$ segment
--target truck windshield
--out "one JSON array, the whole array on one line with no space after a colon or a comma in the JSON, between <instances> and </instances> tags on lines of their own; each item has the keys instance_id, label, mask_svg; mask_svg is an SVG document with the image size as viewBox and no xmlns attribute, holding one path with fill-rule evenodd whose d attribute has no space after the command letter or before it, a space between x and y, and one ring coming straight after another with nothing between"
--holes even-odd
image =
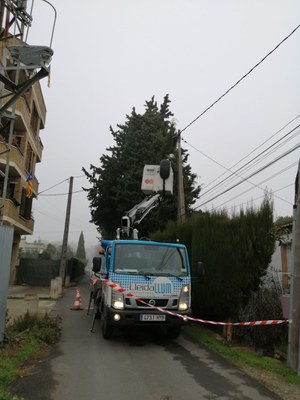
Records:
<instances>
[{"instance_id":1,"label":"truck windshield","mask_svg":"<svg viewBox=\"0 0 300 400\"><path fill-rule=\"evenodd\" d=\"M187 271L186 254L184 249L176 246L164 246L157 244L126 244L116 244L114 258L114 271L118 273L126 273L151 275L164 275L187 276Z\"/></svg>"}]
</instances>

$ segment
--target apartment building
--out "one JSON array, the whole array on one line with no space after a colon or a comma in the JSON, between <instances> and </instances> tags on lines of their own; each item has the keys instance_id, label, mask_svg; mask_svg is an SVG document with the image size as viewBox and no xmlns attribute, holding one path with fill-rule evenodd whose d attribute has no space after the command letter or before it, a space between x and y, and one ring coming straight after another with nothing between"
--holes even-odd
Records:
<instances>
[{"instance_id":1,"label":"apartment building","mask_svg":"<svg viewBox=\"0 0 300 400\"><path fill-rule=\"evenodd\" d=\"M36 177L36 165L41 162L43 147L39 132L45 127L46 109L40 82L36 81L11 104L0 117L0 224L14 226L14 234L10 274L10 284L14 283L16 271L16 264L21 236L32 234L34 229L34 221L32 213L32 203L38 192L38 181ZM13 97L14 90L10 83L12 82L19 87L24 83L29 81L34 71L21 64L16 64L11 55L11 45L29 46L22 39L28 16L25 9L21 7L24 2L13 2L1 1L0 17L1 21L0 48L0 93L0 108ZM32 176L32 193L28 196L26 180L31 172ZM14 25L17 21L21 27L20 33L16 36L16 29Z\"/></svg>"},{"instance_id":2,"label":"apartment building","mask_svg":"<svg viewBox=\"0 0 300 400\"><path fill-rule=\"evenodd\" d=\"M47 248L47 244L39 239L40 240L36 240L33 242L27 242L27 238L26 237L22 237L20 241L20 243L19 247L21 252L29 252L35 254L41 255L46 248Z\"/></svg>"}]
</instances>

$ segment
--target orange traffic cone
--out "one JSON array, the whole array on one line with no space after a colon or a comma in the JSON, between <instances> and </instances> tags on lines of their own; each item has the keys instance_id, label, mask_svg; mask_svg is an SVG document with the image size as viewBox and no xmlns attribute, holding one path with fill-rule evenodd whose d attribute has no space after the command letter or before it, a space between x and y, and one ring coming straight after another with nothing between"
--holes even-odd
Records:
<instances>
[{"instance_id":1,"label":"orange traffic cone","mask_svg":"<svg viewBox=\"0 0 300 400\"><path fill-rule=\"evenodd\" d=\"M78 289L76 289L76 296L75 298L73 308L72 306L71 310L83 310L82 305L81 297L80 294L80 290Z\"/></svg>"}]
</instances>

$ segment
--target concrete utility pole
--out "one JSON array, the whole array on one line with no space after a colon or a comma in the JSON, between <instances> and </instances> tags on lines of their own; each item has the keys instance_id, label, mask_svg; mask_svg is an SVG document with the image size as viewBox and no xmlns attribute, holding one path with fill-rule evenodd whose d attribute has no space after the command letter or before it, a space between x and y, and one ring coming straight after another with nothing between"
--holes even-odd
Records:
<instances>
[{"instance_id":1,"label":"concrete utility pole","mask_svg":"<svg viewBox=\"0 0 300 400\"><path fill-rule=\"evenodd\" d=\"M296 212L295 233L294 235L295 241L293 248L294 250L294 258L293 256L294 264L293 279L292 283L293 285L291 293L292 295L292 311L291 309L292 322L290 325L290 330L289 334L290 340L290 350L289 365L292 370L300 375L300 356L299 358L300 350L299 352L300 344L300 194L300 161L298 165L298 170L296 179L295 190L295 202Z\"/></svg>"},{"instance_id":2,"label":"concrete utility pole","mask_svg":"<svg viewBox=\"0 0 300 400\"><path fill-rule=\"evenodd\" d=\"M60 276L62 279L62 285L65 285L64 284L66 269L67 252L68 238L70 220L71 204L73 188L73 178L71 175L69 183L69 188L67 205L65 221L64 233L63 240L61 256L60 269Z\"/></svg>"},{"instance_id":3,"label":"concrete utility pole","mask_svg":"<svg viewBox=\"0 0 300 400\"><path fill-rule=\"evenodd\" d=\"M178 154L178 202L177 219L177 223L181 223L185 222L185 203L184 194L183 177L182 162L181 141L181 133L179 130L178 135L178 140L177 144Z\"/></svg>"}]
</instances>

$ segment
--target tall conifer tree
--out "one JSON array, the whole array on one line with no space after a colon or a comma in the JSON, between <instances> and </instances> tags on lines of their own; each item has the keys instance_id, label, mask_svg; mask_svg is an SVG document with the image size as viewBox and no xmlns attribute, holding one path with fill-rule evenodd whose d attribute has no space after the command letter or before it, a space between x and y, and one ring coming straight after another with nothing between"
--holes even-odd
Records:
<instances>
[{"instance_id":1,"label":"tall conifer tree","mask_svg":"<svg viewBox=\"0 0 300 400\"><path fill-rule=\"evenodd\" d=\"M86 259L85 244L83 232L81 232L79 239L76 253L76 257L82 260L84 260Z\"/></svg>"},{"instance_id":2,"label":"tall conifer tree","mask_svg":"<svg viewBox=\"0 0 300 400\"><path fill-rule=\"evenodd\" d=\"M167 94L159 107L153 96L145 105L145 112L139 115L133 107L131 114L126 116L126 123L117 125L117 131L110 127L110 132L113 137L115 144L107 149L107 153L100 156L100 166L90 165L90 173L84 167L83 169L92 187L87 191L90 204L92 220L103 235L114 236L116 228L120 226L121 216L146 197L141 190L143 168L145 164L152 164L157 165L171 153L175 155L176 159L172 162L174 171L174 194L163 202L144 219L138 228L142 236L146 236L151 232L164 227L168 220L175 220L177 214L177 157L176 153L177 133L172 114L169 108L170 101ZM200 187L196 185L196 175L191 172L191 167L187 164L188 154L183 150L183 169L186 213L189 213L200 192Z\"/></svg>"}]
</instances>

